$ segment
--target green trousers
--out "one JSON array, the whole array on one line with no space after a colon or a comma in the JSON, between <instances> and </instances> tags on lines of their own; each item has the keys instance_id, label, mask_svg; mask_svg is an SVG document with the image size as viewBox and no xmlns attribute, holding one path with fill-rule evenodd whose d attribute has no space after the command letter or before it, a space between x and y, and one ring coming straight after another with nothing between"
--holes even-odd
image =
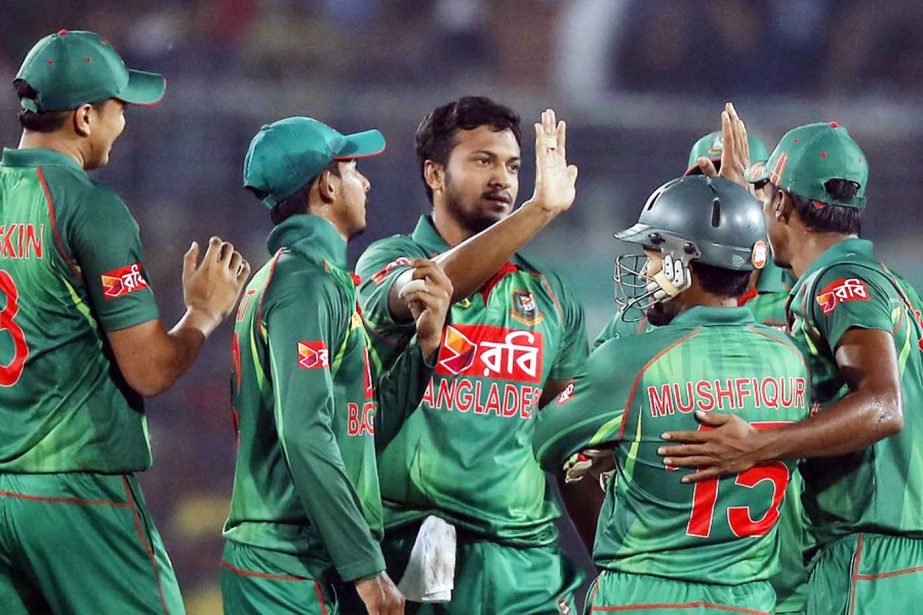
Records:
<instances>
[{"instance_id":1,"label":"green trousers","mask_svg":"<svg viewBox=\"0 0 923 615\"><path fill-rule=\"evenodd\" d=\"M752 582L734 586L686 582L649 575L631 574L605 570L596 580L588 595L586 613L623 612L635 612L645 615L707 614L722 615L729 613L742 613L750 615L770 615L773 611L776 596L769 582Z\"/></svg>"},{"instance_id":2,"label":"green trousers","mask_svg":"<svg viewBox=\"0 0 923 615\"><path fill-rule=\"evenodd\" d=\"M454 585L451 603L425 604L407 602L405 613L411 615L577 615L574 593L584 580L583 572L556 547L539 547L523 548L506 545L458 531ZM402 578L420 523L415 523L387 531L382 546L389 574L396 583ZM343 593L342 614L360 613L353 598Z\"/></svg>"},{"instance_id":3,"label":"green trousers","mask_svg":"<svg viewBox=\"0 0 923 615\"><path fill-rule=\"evenodd\" d=\"M0 613L11 615L34 613L79 614L180 614L185 612L175 574L160 537L149 515L138 484L133 476L81 473L56 474L0 474Z\"/></svg>"},{"instance_id":4,"label":"green trousers","mask_svg":"<svg viewBox=\"0 0 923 615\"><path fill-rule=\"evenodd\" d=\"M808 582L807 615L899 615L923 612L923 539L919 539L866 533L859 533L843 537L823 547Z\"/></svg>"},{"instance_id":5,"label":"green trousers","mask_svg":"<svg viewBox=\"0 0 923 615\"><path fill-rule=\"evenodd\" d=\"M336 596L328 583L308 576L304 564L296 557L230 541L226 541L219 570L219 578L225 615L292 614L321 615L337 615L339 611Z\"/></svg>"}]
</instances>

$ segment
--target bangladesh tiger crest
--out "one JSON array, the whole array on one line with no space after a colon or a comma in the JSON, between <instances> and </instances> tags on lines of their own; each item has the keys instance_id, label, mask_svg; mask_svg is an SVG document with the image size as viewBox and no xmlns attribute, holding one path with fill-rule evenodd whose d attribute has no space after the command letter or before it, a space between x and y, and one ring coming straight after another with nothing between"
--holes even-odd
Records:
<instances>
[{"instance_id":1,"label":"bangladesh tiger crest","mask_svg":"<svg viewBox=\"0 0 923 615\"><path fill-rule=\"evenodd\" d=\"M510 316L519 323L529 326L533 326L543 322L544 316L538 310L534 297L530 291L516 290L513 293L513 305L510 311Z\"/></svg>"}]
</instances>

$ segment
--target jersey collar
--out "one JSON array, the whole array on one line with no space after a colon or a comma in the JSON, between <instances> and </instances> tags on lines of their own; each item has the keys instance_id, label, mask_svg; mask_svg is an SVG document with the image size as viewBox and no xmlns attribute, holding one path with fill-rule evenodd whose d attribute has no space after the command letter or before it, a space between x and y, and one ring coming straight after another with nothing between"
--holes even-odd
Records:
<instances>
[{"instance_id":1,"label":"jersey collar","mask_svg":"<svg viewBox=\"0 0 923 615\"><path fill-rule=\"evenodd\" d=\"M724 307L696 306L681 313L671 321L670 325L718 325L751 324L756 322L752 313L747 307Z\"/></svg>"},{"instance_id":2,"label":"jersey collar","mask_svg":"<svg viewBox=\"0 0 923 615\"><path fill-rule=\"evenodd\" d=\"M838 262L851 262L858 259L855 257L874 258L874 248L871 241L858 238L849 238L836 243L831 246L818 257L805 272L790 291L791 296L797 295L806 280L814 273L828 266Z\"/></svg>"},{"instance_id":3,"label":"jersey collar","mask_svg":"<svg viewBox=\"0 0 923 615\"><path fill-rule=\"evenodd\" d=\"M412 234L412 238L414 241L437 254L448 250L449 246L438 232L430 215L422 215L419 220Z\"/></svg>"},{"instance_id":4,"label":"jersey collar","mask_svg":"<svg viewBox=\"0 0 923 615\"><path fill-rule=\"evenodd\" d=\"M3 148L1 165L9 167L35 167L43 165L53 165L64 166L85 173L87 173L76 160L60 152L53 150L41 148L15 149L9 148Z\"/></svg>"},{"instance_id":5,"label":"jersey collar","mask_svg":"<svg viewBox=\"0 0 923 615\"><path fill-rule=\"evenodd\" d=\"M341 269L345 269L347 264L347 245L332 223L325 219L311 214L299 214L290 217L272 230L267 241L269 251L273 254L284 247L310 258L320 258L328 261Z\"/></svg>"}]
</instances>

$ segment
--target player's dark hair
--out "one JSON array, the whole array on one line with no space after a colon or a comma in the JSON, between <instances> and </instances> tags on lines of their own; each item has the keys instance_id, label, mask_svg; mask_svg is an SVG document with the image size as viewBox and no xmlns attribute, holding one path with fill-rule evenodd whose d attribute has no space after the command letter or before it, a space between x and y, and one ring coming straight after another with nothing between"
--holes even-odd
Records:
<instances>
[{"instance_id":1,"label":"player's dark hair","mask_svg":"<svg viewBox=\"0 0 923 615\"><path fill-rule=\"evenodd\" d=\"M705 291L718 296L728 298L738 298L746 293L752 271L740 271L721 268L694 261L691 263L693 275Z\"/></svg>"},{"instance_id":2,"label":"player's dark hair","mask_svg":"<svg viewBox=\"0 0 923 615\"><path fill-rule=\"evenodd\" d=\"M508 107L498 104L486 97L468 96L438 107L423 118L417 129L415 139L415 148L421 175L429 202L433 202L433 193L426 181L424 170L426 161L430 160L442 165L446 165L451 152L455 145L455 138L458 130L470 130L486 125L496 132L510 130L521 148L520 116Z\"/></svg>"},{"instance_id":3,"label":"player's dark hair","mask_svg":"<svg viewBox=\"0 0 923 615\"><path fill-rule=\"evenodd\" d=\"M278 203L270 209L270 219L275 227L294 215L308 213L308 201L311 188L324 171L328 171L334 175L340 177L339 161L334 160L317 175L291 195ZM261 200L268 196L267 192L251 187L245 188L253 193L257 198Z\"/></svg>"},{"instance_id":4,"label":"player's dark hair","mask_svg":"<svg viewBox=\"0 0 923 615\"><path fill-rule=\"evenodd\" d=\"M19 112L19 122L22 129L43 133L51 133L61 129L69 116L70 110L42 112L35 112L22 108ZM35 100L39 98L39 93L23 79L16 79L13 83L19 99L25 98ZM91 104L97 111L101 111L107 101L99 101Z\"/></svg>"},{"instance_id":5,"label":"player's dark hair","mask_svg":"<svg viewBox=\"0 0 923 615\"><path fill-rule=\"evenodd\" d=\"M861 225L863 208L838 205L819 202L790 193L793 205L803 223L810 229L814 231L858 235L861 231ZM830 179L825 184L825 190L831 196L831 200L847 200L853 198L859 190L859 184L851 180L839 179Z\"/></svg>"}]
</instances>

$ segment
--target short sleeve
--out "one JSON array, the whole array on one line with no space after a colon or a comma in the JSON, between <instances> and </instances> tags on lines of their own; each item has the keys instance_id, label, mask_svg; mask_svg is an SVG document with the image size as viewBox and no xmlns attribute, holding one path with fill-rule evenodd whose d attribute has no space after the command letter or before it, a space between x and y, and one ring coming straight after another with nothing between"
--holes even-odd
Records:
<instances>
[{"instance_id":1,"label":"short sleeve","mask_svg":"<svg viewBox=\"0 0 923 615\"><path fill-rule=\"evenodd\" d=\"M832 350L835 350L844 333L851 328L878 329L892 332L892 310L898 305L896 291L884 275L869 268L846 265L834 265L822 273L813 287L811 309L813 322Z\"/></svg>"},{"instance_id":2,"label":"short sleeve","mask_svg":"<svg viewBox=\"0 0 923 615\"><path fill-rule=\"evenodd\" d=\"M143 255L138 226L124 202L110 189L97 185L87 195L74 213L67 226L67 242L73 249L75 258L80 268L94 312L106 331L120 330L159 318L159 313L143 262Z\"/></svg>"},{"instance_id":3,"label":"short sleeve","mask_svg":"<svg viewBox=\"0 0 923 615\"><path fill-rule=\"evenodd\" d=\"M583 307L576 299L571 289L559 279L555 278L559 292L559 299L563 315L563 326L562 341L549 374L549 378L555 380L564 380L572 378L580 371L588 356L588 341Z\"/></svg>"}]
</instances>

